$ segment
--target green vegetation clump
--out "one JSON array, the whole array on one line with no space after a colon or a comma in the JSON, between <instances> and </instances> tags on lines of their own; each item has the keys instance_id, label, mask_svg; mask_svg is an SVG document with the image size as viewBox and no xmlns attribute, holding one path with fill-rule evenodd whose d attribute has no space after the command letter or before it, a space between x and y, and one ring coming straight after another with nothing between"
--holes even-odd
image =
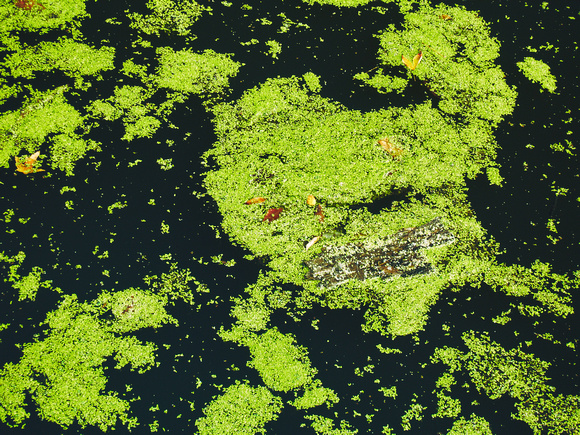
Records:
<instances>
[{"instance_id":1,"label":"green vegetation clump","mask_svg":"<svg viewBox=\"0 0 580 435\"><path fill-rule=\"evenodd\" d=\"M117 369L130 364L133 370L144 372L153 365L156 346L152 343L144 343L132 336L122 336L115 334L127 322L124 318L136 316L130 309L123 311L131 303L114 298L106 299L120 308L107 320L98 318L109 311L108 302L79 303L74 296L66 295L59 308L48 315L45 323L49 330L44 338L23 346L19 363L7 363L0 373L0 420L11 426L22 426L28 415L25 403L29 398L37 405L40 418L56 423L65 428L76 422L82 427L89 425L98 426L103 431L115 425L118 419L129 427L136 426L136 419L128 417L129 403L113 392L105 391L107 380L103 367L104 362L112 356L117 362ZM159 326L173 319L161 308L159 322L151 323L139 316L138 327L128 328L132 330L151 326ZM147 293L137 290L131 290L137 310L145 309L137 305Z\"/></svg>"},{"instance_id":2,"label":"green vegetation clump","mask_svg":"<svg viewBox=\"0 0 580 435\"><path fill-rule=\"evenodd\" d=\"M63 148L65 153L70 152L82 155L91 147L91 142L81 141L77 143L78 134L84 127L83 116L66 100L65 93L69 90L68 86L64 85L48 91L31 91L19 110L7 111L0 116L0 134L3 139L3 145L0 149L0 165L6 167L12 161L13 157L20 154L20 150L24 148L25 152L32 154L51 138L57 139L53 146ZM65 146L71 145L71 151Z\"/></svg>"},{"instance_id":3,"label":"green vegetation clump","mask_svg":"<svg viewBox=\"0 0 580 435\"><path fill-rule=\"evenodd\" d=\"M32 8L27 10L17 6L17 2L5 1L0 6L0 21L3 25L0 29L0 51L4 51L6 48L10 50L16 50L20 45L19 37L24 33L30 32L42 35L55 30L64 30L68 26L73 31L77 30L74 28L79 21L87 16L85 2L84 0L71 0L66 2L42 1L43 2L32 1Z\"/></svg>"},{"instance_id":4,"label":"green vegetation clump","mask_svg":"<svg viewBox=\"0 0 580 435\"><path fill-rule=\"evenodd\" d=\"M173 264L170 270L160 278L148 276L149 290L132 288L116 292L103 292L94 300L80 303L75 295L64 295L59 307L48 314L43 324L47 329L42 336L22 346L22 356L18 362L5 364L0 373L0 421L10 426L24 426L29 415L27 402L32 401L36 406L41 418L66 428L77 422L81 427L96 426L104 431L116 425L118 420L129 428L137 426L137 419L129 415L129 400L121 397L117 392L106 390L107 378L104 365L109 361L116 361L115 369L120 369L129 366L131 370L142 373L154 367L157 347L154 343L140 340L131 334L147 328L159 328L168 324L178 325L177 320L167 312L166 307L170 301L182 299L193 303L193 294L187 283L195 280L187 269L179 269Z\"/></svg>"},{"instance_id":5,"label":"green vegetation clump","mask_svg":"<svg viewBox=\"0 0 580 435\"><path fill-rule=\"evenodd\" d=\"M275 328L271 328L261 335L248 337L244 343L249 348L252 358L247 365L257 370L265 384L272 390L285 392L299 388L310 382L317 371L312 368L305 349L295 344L295 340L291 335L281 333Z\"/></svg>"},{"instance_id":6,"label":"green vegetation clump","mask_svg":"<svg viewBox=\"0 0 580 435\"><path fill-rule=\"evenodd\" d=\"M161 33L174 33L181 36L185 36L191 33L190 27L200 18L204 11L208 11L212 9L203 6L192 0L180 0L178 3L171 0L149 0L146 5L151 13L144 15L137 13L131 13L128 15L131 20L131 27L140 30L146 34L160 36Z\"/></svg>"},{"instance_id":7,"label":"green vegetation clump","mask_svg":"<svg viewBox=\"0 0 580 435\"><path fill-rule=\"evenodd\" d=\"M311 4L315 4L317 3L323 5L329 5L339 7L356 7L365 5L371 2L373 0L302 0L305 2Z\"/></svg>"},{"instance_id":8,"label":"green vegetation clump","mask_svg":"<svg viewBox=\"0 0 580 435\"><path fill-rule=\"evenodd\" d=\"M112 70L115 51L112 47L102 47L95 49L86 44L69 39L61 39L55 42L47 41L41 42L34 46L26 47L8 56L4 62L4 66L10 70L10 76L14 78L21 78L32 79L40 72L48 72L56 70L63 71L68 77L94 76L104 71Z\"/></svg>"},{"instance_id":9,"label":"green vegetation clump","mask_svg":"<svg viewBox=\"0 0 580 435\"><path fill-rule=\"evenodd\" d=\"M441 362L449 367L439 380L448 379L448 382L438 382L439 392L452 390L456 374L463 371L467 373L471 382L479 392L494 400L507 395L517 400L515 406L517 412L512 417L528 424L535 434L547 433L552 434L561 434L574 433L580 430L580 397L573 395L554 395L555 388L549 385L547 373L550 364L522 351L520 347L509 350L504 349L500 344L491 340L488 334L480 334L470 331L463 334L462 338L468 349L466 353L454 348L437 348L431 359L432 363ZM462 420L455 423L462 427L469 423Z\"/></svg>"},{"instance_id":10,"label":"green vegetation clump","mask_svg":"<svg viewBox=\"0 0 580 435\"><path fill-rule=\"evenodd\" d=\"M266 388L262 386L255 387L238 382L226 388L223 394L217 397L203 410L205 417L200 418L195 422L200 435L253 435L259 433L264 433L264 426L269 422L277 419L277 415L283 407L282 400L274 395Z\"/></svg>"},{"instance_id":11,"label":"green vegetation clump","mask_svg":"<svg viewBox=\"0 0 580 435\"><path fill-rule=\"evenodd\" d=\"M523 61L517 63L518 67L525 77L534 82L540 84L542 90L546 90L551 93L554 93L556 89L556 79L550 71L550 67L542 61L527 56Z\"/></svg>"},{"instance_id":12,"label":"green vegetation clump","mask_svg":"<svg viewBox=\"0 0 580 435\"><path fill-rule=\"evenodd\" d=\"M231 55L217 53L212 50L206 50L202 53L194 53L189 50L175 51L168 47L159 47L157 51L159 65L155 80L160 88L166 88L186 94L217 93L223 92L229 85L229 78L236 75L241 64L230 59Z\"/></svg>"},{"instance_id":13,"label":"green vegetation clump","mask_svg":"<svg viewBox=\"0 0 580 435\"><path fill-rule=\"evenodd\" d=\"M485 173L490 184L501 185L503 180L495 160L497 146L493 131L514 110L516 94L497 64L500 45L491 35L487 24L476 14L461 7L431 6L424 2L405 15L402 29L392 25L378 35L380 46L378 72L360 74L356 77L382 93L424 90L420 101L405 107L390 107L370 112L357 111L320 96L320 79L310 72L301 77L272 78L246 92L235 102L218 104L212 108L217 138L214 148L206 153L205 185L223 217L222 226L231 239L265 262L270 269L246 289L247 298L234 298L234 326L220 333L222 338L248 347L253 357L249 364L258 370L265 384L278 392L302 388L305 394L293 402L298 409L306 407L305 399L315 399L312 405L333 402L332 390L310 389L317 381L293 372L306 373L292 338L268 327L272 312L283 307L293 318L316 304L333 309L365 309L363 330L393 337L415 334L426 327L430 310L445 290L479 289L484 283L512 298L522 315L535 316L545 313L565 317L573 313L571 290L578 285L580 276L569 277L552 272L549 265L537 262L530 267L498 263L499 248L475 217L467 198L465 181ZM450 433L491 433L488 421L473 414L466 420L461 402L453 396L457 382L453 373L464 370L478 389L493 399L509 393L516 401L517 418L528 423L534 431L574 432L577 408L574 396L556 396L546 382L546 365L520 350L505 351L476 335L464 338L470 352L448 349L437 354L451 368L437 381L437 408L431 417L456 419ZM328 247L382 240L402 230L426 224L437 217L455 238L453 243L421 252L433 267L428 273L388 278L354 279L327 287L308 278L308 265ZM424 418L425 407L414 399L402 417L401 424L405 431ZM310 416L316 433L344 433L325 417ZM552 420L541 413L539 403L554 411ZM411 2L399 2L402 11L412 10ZM283 290L288 283L294 284L292 292ZM393 433L386 425L383 433Z\"/></svg>"},{"instance_id":14,"label":"green vegetation clump","mask_svg":"<svg viewBox=\"0 0 580 435\"><path fill-rule=\"evenodd\" d=\"M309 409L320 405L325 404L329 407L339 402L339 398L331 389L323 387L320 380L317 379L309 384L305 389L303 395L295 399L291 404L298 409Z\"/></svg>"},{"instance_id":15,"label":"green vegetation clump","mask_svg":"<svg viewBox=\"0 0 580 435\"><path fill-rule=\"evenodd\" d=\"M308 415L304 418L311 421L311 426L315 433L319 435L352 435L358 433L358 429L353 428L348 422L344 420L340 422L340 428L335 428L333 420L329 418L319 415Z\"/></svg>"},{"instance_id":16,"label":"green vegetation clump","mask_svg":"<svg viewBox=\"0 0 580 435\"><path fill-rule=\"evenodd\" d=\"M406 14L402 30L398 30L395 25L391 25L384 31L378 34L380 47L379 58L382 68L371 78L368 73L358 74L357 78L385 93L394 91L401 92L412 83L418 82L432 95L436 98L438 109L447 114L459 117L464 122L480 125L482 121L494 126L513 111L515 105L516 91L507 85L504 74L495 61L499 55L500 42L490 36L488 26L476 13L460 7L449 7L442 4L436 7L424 4L415 12ZM412 70L403 63L402 56L410 61L420 53L420 61Z\"/></svg>"},{"instance_id":17,"label":"green vegetation clump","mask_svg":"<svg viewBox=\"0 0 580 435\"><path fill-rule=\"evenodd\" d=\"M549 264L536 261L528 268L518 265L492 265L485 274L485 282L495 289L500 289L508 295L523 298L531 296L533 302L520 303L518 309L524 315L536 317L545 312L564 318L574 313L571 290L580 287L580 273L576 273L569 276L552 272L552 268Z\"/></svg>"},{"instance_id":18,"label":"green vegetation clump","mask_svg":"<svg viewBox=\"0 0 580 435\"><path fill-rule=\"evenodd\" d=\"M472 414L468 420L463 417L455 421L451 429L447 433L447 435L493 435L488 422L483 418Z\"/></svg>"},{"instance_id":19,"label":"green vegetation clump","mask_svg":"<svg viewBox=\"0 0 580 435\"><path fill-rule=\"evenodd\" d=\"M259 256L301 252L311 238L337 226L344 225L351 206L406 192L427 192L442 185L461 183L465 177L473 177L494 157L494 146L490 128L458 128L427 103L402 110L397 108L366 113L348 109L309 91L311 84L301 85L300 80L294 77L287 79L271 79L259 87L245 93L236 104L220 104L214 109L219 142L205 156L217 164L217 169L206 174L206 185L209 192L217 201L224 219L224 227L231 236ZM261 222L269 208L283 208L278 220L268 223ZM316 196L325 218L315 214L316 209L305 203L309 194ZM386 152L377 141L388 137L396 151ZM262 203L247 205L246 201L256 197L266 198ZM227 189L232 183L239 187L235 190Z\"/></svg>"},{"instance_id":20,"label":"green vegetation clump","mask_svg":"<svg viewBox=\"0 0 580 435\"><path fill-rule=\"evenodd\" d=\"M312 306L365 311L363 330L393 337L416 334L426 327L431 309L446 290L479 289L483 283L511 298L521 315L533 317L573 315L572 290L580 281L579 272L573 278L552 272L550 265L538 261L530 267L497 263L499 248L476 219L467 199L466 181L485 173L490 184L502 185L493 131L515 108L515 89L509 87L497 62L500 46L481 17L465 9L405 0L395 1L404 15L402 27L391 25L377 35L380 45L377 68L355 77L382 94L411 92L421 98L404 107L392 106L369 112L354 110L320 95L321 79L310 71L299 77L269 79L230 103L219 102L241 65L228 54L177 45L153 48L150 41L166 34L185 36L207 8L193 1L151 0L146 5L151 14L127 13L145 55L140 59L119 59L113 47L86 44L79 27L86 15L84 2L27 1L24 8L10 2L0 6L0 52L0 105L7 104L0 117L0 166L8 167L15 157L42 151L38 159L71 176L76 162L101 146L87 136L103 122L123 122L125 141L154 136L177 105L196 94L212 112L217 136L216 146L205 154L205 186L218 205L226 234L269 268L246 288L246 297L233 297L233 326L220 330L220 338L249 348L248 366L256 370L264 385L235 382L209 403L196 423L200 434L264 434L267 423L276 420L284 404L272 391L293 395L288 402L297 411L338 403L338 395L317 379L306 348L297 343L295 337L270 326L272 313L284 309L295 321ZM10 426L24 427L32 402L41 418L67 428L73 425L114 428L120 420L129 430L137 425L126 397L107 388L106 365L111 363L143 373L155 365L156 344L136 339L137 332L178 322L166 309L180 300L195 304L190 282L197 284L197 292L208 291L188 271L172 264L169 273L144 278L149 290L134 288L101 294L91 302L79 303L75 295L63 296L60 307L47 315L44 333L23 346L20 361L5 364L0 373L0 421ZM513 417L528 424L534 433L565 434L580 431L580 397L559 394L547 383L550 365L519 347L508 351L485 334L471 332L462 335L467 350L438 347L431 360L449 367L435 382L436 411L428 409L432 417L455 419L449 434L491 434L489 422L475 415L461 416L466 409L456 397L460 375L491 401L508 395L516 402ZM376 242L439 218L454 242L419 251L428 267L418 273L350 280L329 288L308 277L307 261L319 259L325 248ZM38 289L51 287L51 281L42 281L43 269L33 266L25 277L20 274L24 253L11 257L1 252L0 261L8 265L8 279L21 299L34 300ZM517 64L525 76L553 93L557 82L545 63L528 58ZM305 416L317 434L356 434L349 424L318 415ZM427 415L415 394L402 415L401 426L406 432ZM352 7L366 5L370 0L304 0L308 3ZM100 79L117 78L112 94L100 94ZM282 44L271 38L265 42L273 59L281 53ZM387 398L396 399L398 386L377 388ZM90 90L99 96L80 108L77 101ZM156 160L163 171L173 167L172 157ZM380 347L381 352L397 358L402 350ZM119 200L108 207L109 214L128 204ZM497 324L509 321L509 310L494 318ZM280 34L296 23L280 14L284 21ZM47 88L35 89L32 82L42 77ZM373 372L375 365L368 363L357 375ZM169 225L162 220L161 233L169 234ZM176 254L166 253L158 257L168 261ZM274 21L262 17L260 24L269 25ZM46 35L47 40L34 42L37 35ZM9 223L14 211L3 214ZM555 233L555 219L547 227ZM352 398L361 401L362 390ZM108 249L97 258L106 259Z\"/></svg>"},{"instance_id":21,"label":"green vegetation clump","mask_svg":"<svg viewBox=\"0 0 580 435\"><path fill-rule=\"evenodd\" d=\"M115 87L113 95L95 99L85 107L77 107L76 101L107 75L111 75L117 60L115 50L105 45L96 48L88 44L79 29L82 20L87 18L84 1L71 1L64 5L48 1L25 0L0 6L2 25L0 32L0 50L5 55L0 63L0 104L9 104L11 110L4 110L0 116L0 166L7 167L16 156L26 153L30 155L40 150L42 157L47 157L52 167L73 176L75 163L84 158L88 152L100 150L100 144L87 137L91 130L99 125L102 120L113 121L121 118L125 127L125 140L152 136L161 126L176 103L183 102L189 93L210 95L214 98L228 87L228 79L237 73L239 65L227 56L208 50L200 54L185 50L175 52L169 48L159 48L159 67L156 74L149 74L146 66L128 59L124 62L121 72L132 79L130 84ZM130 14L132 26L140 29L147 35L166 33L189 34L191 25L208 9L190 0L177 4L169 0L150 0L147 5L154 13L150 15ZM20 39L28 33L42 35L53 30L49 37L34 44L23 43ZM34 79L45 78L49 89L35 89ZM166 91L162 103L152 103L153 98L159 100L160 88Z\"/></svg>"},{"instance_id":22,"label":"green vegetation clump","mask_svg":"<svg viewBox=\"0 0 580 435\"><path fill-rule=\"evenodd\" d=\"M13 256L8 256L2 251L0 254L0 261L10 265L8 268L8 276L3 279L4 282L9 282L18 293L18 301L26 300L35 301L37 293L40 288L51 288L51 281L43 281L41 277L45 272L43 269L37 266L33 266L28 274L23 276L19 273L19 269L24 261L26 257L25 253L21 251L17 254ZM55 291L59 291L59 289L55 289Z\"/></svg>"},{"instance_id":23,"label":"green vegetation clump","mask_svg":"<svg viewBox=\"0 0 580 435\"><path fill-rule=\"evenodd\" d=\"M492 167L495 150L491 124L480 121L457 124L428 103L406 108L394 108L365 113L348 109L317 94L319 83L309 72L303 81L296 77L271 79L244 94L237 102L220 104L214 107L218 143L204 155L214 169L206 173L205 184L209 193L215 198L223 218L223 227L232 239L267 261L283 281L291 281L307 289L300 301L307 305L315 301L333 308L372 307L367 316L367 329L395 335L407 335L424 328L429 310L445 287L481 279L482 273L493 261L494 243L484 242L485 232L471 215L464 194L463 179L475 177L484 167ZM305 278L304 260L314 258L321 246L388 236L404 228L423 224L439 216L446 218L446 224L457 239L454 248L439 248L431 254L440 267L438 276L418 276L384 282L380 280L354 281L323 291ZM366 204L389 197L398 199L378 213L367 211ZM270 210L279 210L278 218L267 221ZM317 237L321 237L311 249L305 250L307 243ZM317 206L307 205L309 194L316 198ZM385 149L381 142L386 138L393 147ZM479 252L474 258L473 249L477 244Z\"/></svg>"}]
</instances>

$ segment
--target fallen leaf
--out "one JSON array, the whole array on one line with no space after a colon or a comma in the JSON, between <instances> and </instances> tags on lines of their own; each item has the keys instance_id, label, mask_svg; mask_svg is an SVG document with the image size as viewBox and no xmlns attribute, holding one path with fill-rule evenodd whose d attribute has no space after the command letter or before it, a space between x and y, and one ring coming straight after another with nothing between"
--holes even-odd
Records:
<instances>
[{"instance_id":1,"label":"fallen leaf","mask_svg":"<svg viewBox=\"0 0 580 435\"><path fill-rule=\"evenodd\" d=\"M272 208L268 210L262 221L266 221L271 222L278 219L280 214L283 210L282 206L279 208Z\"/></svg>"},{"instance_id":2,"label":"fallen leaf","mask_svg":"<svg viewBox=\"0 0 580 435\"><path fill-rule=\"evenodd\" d=\"M321 205L319 205L321 204L317 205L317 211L314 213L319 217L319 221L322 222L324 221L324 213L323 213Z\"/></svg>"},{"instance_id":3,"label":"fallen leaf","mask_svg":"<svg viewBox=\"0 0 580 435\"><path fill-rule=\"evenodd\" d=\"M441 14L443 15L439 15L439 19L440 18L444 20L451 20L452 18L452 17L446 14Z\"/></svg>"},{"instance_id":4,"label":"fallen leaf","mask_svg":"<svg viewBox=\"0 0 580 435\"><path fill-rule=\"evenodd\" d=\"M245 202L245 204L249 205L252 204L261 203L266 201L266 198L262 197L254 197Z\"/></svg>"},{"instance_id":5,"label":"fallen leaf","mask_svg":"<svg viewBox=\"0 0 580 435\"><path fill-rule=\"evenodd\" d=\"M315 244L320 238L320 236L316 236L308 242L305 248L307 250Z\"/></svg>"},{"instance_id":6,"label":"fallen leaf","mask_svg":"<svg viewBox=\"0 0 580 435\"><path fill-rule=\"evenodd\" d=\"M401 156L404 152L404 150L392 142L389 138L385 138L378 141L379 145L388 153L393 157L397 157Z\"/></svg>"},{"instance_id":7,"label":"fallen leaf","mask_svg":"<svg viewBox=\"0 0 580 435\"><path fill-rule=\"evenodd\" d=\"M315 199L314 195L311 194L307 196L307 203L309 206L313 206L316 205L316 197Z\"/></svg>"},{"instance_id":8,"label":"fallen leaf","mask_svg":"<svg viewBox=\"0 0 580 435\"><path fill-rule=\"evenodd\" d=\"M421 51L416 55L415 55L412 62L403 55L402 56L402 60L405 65L411 70L415 69L422 59L422 53Z\"/></svg>"},{"instance_id":9,"label":"fallen leaf","mask_svg":"<svg viewBox=\"0 0 580 435\"><path fill-rule=\"evenodd\" d=\"M34 164L36 163L37 159L40 155L40 150L31 155L22 163L19 158L15 156L16 171L21 173L28 174L36 172L41 172L45 169L34 168Z\"/></svg>"}]
</instances>

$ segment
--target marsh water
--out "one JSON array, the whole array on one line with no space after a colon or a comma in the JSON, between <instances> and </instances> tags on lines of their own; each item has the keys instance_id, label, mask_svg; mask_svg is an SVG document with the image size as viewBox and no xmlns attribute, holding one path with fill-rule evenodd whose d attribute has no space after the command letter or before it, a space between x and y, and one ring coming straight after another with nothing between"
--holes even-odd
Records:
<instances>
[{"instance_id":1,"label":"marsh water","mask_svg":"<svg viewBox=\"0 0 580 435\"><path fill-rule=\"evenodd\" d=\"M142 374L114 368L114 362L106 361L107 388L133 399L130 412L142 423L131 433L150 433L149 424L158 420L160 433L196 433L195 422L208 402L234 380L249 380L252 385L262 384L258 373L245 365L250 357L248 349L220 339L218 329L231 326L231 297L240 296L266 266L258 259L252 259L219 228L222 218L213 199L204 194L202 156L216 141L211 116L194 95L169 115L174 128L164 124L153 137L124 142L122 122L104 123L89 134L101 144L103 151L87 154L70 178L56 171L26 176L4 167L0 173L2 209L14 209L16 218L31 218L25 223L11 223L16 232L3 239L1 251L26 251L26 265L41 267L53 286L89 301L101 291L143 286L143 277L168 272L167 254L209 288L196 306L177 303L168 310L180 325L137 331L136 338L157 343L157 366ZM518 87L516 111L496 129L503 186L490 186L483 176L468 182L468 197L477 218L505 251L498 260L528 266L538 259L552 264L555 272L565 274L580 269L579 157L553 151L549 144L570 140L577 147L579 96L577 31L578 7L574 2L550 2L546 9L520 1L465 2L461 3L490 23L491 34L501 42L500 62L509 84ZM561 342L579 345L580 329L576 313L564 319L514 317L506 327L489 321L509 308L508 297L485 286L445 292L431 310L425 330L413 336L393 339L361 331L364 311L314 307L297 319L274 311L270 325L295 336L298 344L307 348L309 357L324 387L332 388L341 400L324 414L347 420L360 433L378 434L387 423L401 434L400 417L416 398L428 409L408 433L446 433L450 426L448 419L430 418L438 402L432 393L440 369L428 362L437 346L459 346L461 330L486 330L507 349L534 340L530 353L552 364L547 374L559 394L579 394L578 355L574 349L538 340L535 332L548 331ZM386 96L358 84L351 76L375 68L378 41L373 34L402 17L393 5L384 5L388 13L378 14L372 4L354 9L312 5L297 1L246 1L252 9L211 1L212 14L205 14L191 29L197 38L188 42L166 35L157 44L228 53L244 65L230 82L229 101L269 78L313 72L321 77L321 95L363 112L423 97L423 91L412 88L403 95ZM35 301L18 302L7 286L0 294L2 321L12 326L1 334L0 363L16 362L22 352L14 345L32 341L47 313L57 307L61 295L41 288ZM86 38L98 45L102 39L108 39L120 58L151 58L146 48L131 48L131 32L124 26L105 24L105 18L123 17L125 9L137 10L135 3L98 1L86 4L91 17L81 27ZM494 433L532 433L527 425L511 418L514 399L507 397L493 400L466 388L461 415L484 414ZM540 92L518 72L515 62L530 53L525 48L550 43L559 50L540 51L534 55L550 65L558 81L557 93ZM24 428L1 427L0 433L100 433L99 428L71 426L67 429L39 419L30 404L31 415ZM298 410L286 406L276 421L267 423L267 434L313 433ZM80 100L109 95L116 84L113 73L108 73ZM296 23L308 24L286 33L276 32L282 23L281 13ZM269 55L263 42L274 38L283 45L277 59ZM377 345L401 349L403 356L396 361L377 351ZM396 401L377 392L378 379L381 385L397 385ZM52 76L39 74L34 84L46 88ZM549 219L557 221L557 236L545 228ZM164 171L158 159L171 159L173 167ZM569 188L567 195L555 196L553 187ZM284 402L295 398L291 392L279 394ZM255 38L263 45L240 45ZM127 206L109 211L111 205L120 202ZM454 336L447 333L445 325L453 325ZM119 424L115 431L124 433L128 430ZM66 185L77 190L60 193ZM572 305L580 310L576 293ZM265 26L263 17L274 23Z\"/></svg>"}]
</instances>

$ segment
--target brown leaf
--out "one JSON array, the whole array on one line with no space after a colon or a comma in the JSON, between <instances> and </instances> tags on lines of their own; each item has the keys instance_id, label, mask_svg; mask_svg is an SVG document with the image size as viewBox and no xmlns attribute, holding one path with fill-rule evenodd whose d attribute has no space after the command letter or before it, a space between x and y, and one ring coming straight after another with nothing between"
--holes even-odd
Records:
<instances>
[{"instance_id":1,"label":"brown leaf","mask_svg":"<svg viewBox=\"0 0 580 435\"><path fill-rule=\"evenodd\" d=\"M318 204L317 207L317 211L314 213L319 217L319 221L322 222L324 221L324 214L322 210L322 208L320 204Z\"/></svg>"}]
</instances>

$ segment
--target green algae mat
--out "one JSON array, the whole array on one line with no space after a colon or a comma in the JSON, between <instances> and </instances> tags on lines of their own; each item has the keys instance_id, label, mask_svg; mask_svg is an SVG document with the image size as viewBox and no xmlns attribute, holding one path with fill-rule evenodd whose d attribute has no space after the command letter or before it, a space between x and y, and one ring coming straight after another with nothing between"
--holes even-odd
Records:
<instances>
[{"instance_id":1,"label":"green algae mat","mask_svg":"<svg viewBox=\"0 0 580 435\"><path fill-rule=\"evenodd\" d=\"M0 2L0 181L2 208L0 319L0 423L7 433L185 432L203 434L507 433L568 434L580 432L580 380L578 374L578 222L577 81L569 67L577 58L573 27L579 11L545 2L540 5L451 5L409 0L324 0L230 3L159 0L129 6L105 2L16 0Z\"/></svg>"}]
</instances>

